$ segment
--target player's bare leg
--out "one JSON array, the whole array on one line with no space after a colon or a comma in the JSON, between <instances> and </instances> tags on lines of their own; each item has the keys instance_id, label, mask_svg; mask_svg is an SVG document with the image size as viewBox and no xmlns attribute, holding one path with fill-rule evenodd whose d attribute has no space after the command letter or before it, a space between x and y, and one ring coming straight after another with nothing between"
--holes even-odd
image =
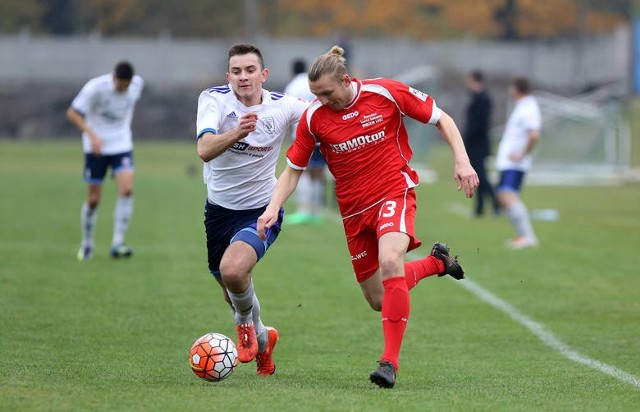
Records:
<instances>
[{"instance_id":1,"label":"player's bare leg","mask_svg":"<svg viewBox=\"0 0 640 412\"><path fill-rule=\"evenodd\" d=\"M133 212L133 187L134 173L133 169L124 169L115 174L115 179L117 187L118 196L114 210L114 220L113 235L111 249L111 256L115 258L125 257L129 257L133 254L133 250L124 244L125 237Z\"/></svg>"},{"instance_id":2,"label":"player's bare leg","mask_svg":"<svg viewBox=\"0 0 640 412\"><path fill-rule=\"evenodd\" d=\"M221 261L220 268L222 279L227 288L229 297L235 310L235 319L238 338L237 347L239 361L246 363L254 359L259 350L258 335L263 342L262 346L266 347L268 338L266 330L260 318L260 308L258 299L254 291L251 275L251 271L257 262L257 256L253 247L243 241L236 241L231 244L225 252Z\"/></svg>"},{"instance_id":3,"label":"player's bare leg","mask_svg":"<svg viewBox=\"0 0 640 412\"><path fill-rule=\"evenodd\" d=\"M408 235L400 232L384 233L379 240L379 270L384 291L381 310L382 314L383 333L385 342L384 351L380 360L378 369L370 374L370 380L381 387L390 388L394 387L399 361L399 354L404 334L409 317L410 305L410 299L408 287L404 275L404 259L410 240Z\"/></svg>"},{"instance_id":4,"label":"player's bare leg","mask_svg":"<svg viewBox=\"0 0 640 412\"><path fill-rule=\"evenodd\" d=\"M382 302L384 294L384 289L382 285L382 276L379 268L373 275L364 281L359 283L363 294L365 298L371 307L375 311L381 311L382 307Z\"/></svg>"},{"instance_id":5,"label":"player's bare leg","mask_svg":"<svg viewBox=\"0 0 640 412\"><path fill-rule=\"evenodd\" d=\"M226 287L221 279L219 281L216 277L216 280L220 286L221 287L221 291L223 295L224 300L229 304L232 314L235 318L235 309L232 302L230 298Z\"/></svg>"},{"instance_id":6,"label":"player's bare leg","mask_svg":"<svg viewBox=\"0 0 640 412\"><path fill-rule=\"evenodd\" d=\"M77 255L78 260L87 260L91 258L93 254L95 228L97 220L97 211L101 196L101 191L102 185L98 184L87 184L87 197L85 202L83 203L81 213L81 225L82 239L81 246Z\"/></svg>"}]
</instances>

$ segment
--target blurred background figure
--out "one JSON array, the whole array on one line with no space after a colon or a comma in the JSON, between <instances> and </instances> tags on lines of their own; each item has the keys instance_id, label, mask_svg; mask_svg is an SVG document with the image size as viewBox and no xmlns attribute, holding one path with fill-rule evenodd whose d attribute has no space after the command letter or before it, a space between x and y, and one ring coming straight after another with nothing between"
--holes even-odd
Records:
<instances>
[{"instance_id":1,"label":"blurred background figure","mask_svg":"<svg viewBox=\"0 0 640 412\"><path fill-rule=\"evenodd\" d=\"M297 207L296 212L285 217L285 223L292 224L317 224L322 222L325 199L325 179L324 177L326 164L319 149L319 145L315 148L307 168L300 178L296 199ZM304 59L298 58L293 61L292 66L292 71L293 77L285 89L285 93L311 102L316 98L309 89L309 82L307 74L307 64ZM297 123L292 128L292 138L295 139Z\"/></svg>"},{"instance_id":2,"label":"blurred background figure","mask_svg":"<svg viewBox=\"0 0 640 412\"><path fill-rule=\"evenodd\" d=\"M487 195L490 199L494 216L499 213L499 204L486 172L486 158L491 154L489 130L491 122L492 110L492 101L485 85L484 74L477 69L469 73L466 79L466 84L470 94L470 99L466 109L466 122L463 137L472 166L476 171L480 180L480 184L477 191L474 212L474 217L481 217L484 212L484 200Z\"/></svg>"},{"instance_id":3,"label":"blurred background figure","mask_svg":"<svg viewBox=\"0 0 640 412\"><path fill-rule=\"evenodd\" d=\"M515 101L515 106L508 119L498 150L496 158L496 168L500 173L500 181L498 187L498 198L501 205L505 210L515 230L516 234L514 238L507 241L507 247L518 249L538 246L538 241L531 224L529 213L520 196L521 188L525 174L530 170L532 163L532 152L540 136L541 120L541 112L536 98L531 95L531 85L526 77L518 77L513 80L509 90L511 96Z\"/></svg>"},{"instance_id":4,"label":"blurred background figure","mask_svg":"<svg viewBox=\"0 0 640 412\"><path fill-rule=\"evenodd\" d=\"M131 124L135 106L141 95L144 81L141 77L134 74L134 67L128 62L124 61L117 64L113 72L89 80L74 99L67 111L67 117L72 124L82 132L83 148L85 158L84 179L87 185L87 197L82 205L81 222L82 241L77 257L80 261L89 259L93 256L94 242L94 234L97 218L97 213L102 194L102 184L109 168L116 182L118 195L114 211L113 235L110 254L113 258L130 257L134 251L123 242L133 213L133 189L134 173L133 148Z\"/></svg>"}]
</instances>

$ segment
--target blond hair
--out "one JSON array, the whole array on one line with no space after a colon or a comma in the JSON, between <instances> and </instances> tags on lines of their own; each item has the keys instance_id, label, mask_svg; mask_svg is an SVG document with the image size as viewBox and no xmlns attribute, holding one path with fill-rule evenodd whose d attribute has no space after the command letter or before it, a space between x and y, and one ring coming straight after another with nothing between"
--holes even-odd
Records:
<instances>
[{"instance_id":1,"label":"blond hair","mask_svg":"<svg viewBox=\"0 0 640 412\"><path fill-rule=\"evenodd\" d=\"M316 58L309 70L308 77L310 81L317 81L323 74L329 74L336 80L340 80L344 74L348 74L346 67L346 59L344 56L344 49L336 45L331 48L328 52Z\"/></svg>"}]
</instances>

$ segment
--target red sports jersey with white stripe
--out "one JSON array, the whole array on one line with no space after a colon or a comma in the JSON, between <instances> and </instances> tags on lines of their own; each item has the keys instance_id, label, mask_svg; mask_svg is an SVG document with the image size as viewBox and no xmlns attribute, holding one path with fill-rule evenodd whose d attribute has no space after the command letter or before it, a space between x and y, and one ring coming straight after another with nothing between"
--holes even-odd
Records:
<instances>
[{"instance_id":1,"label":"red sports jersey with white stripe","mask_svg":"<svg viewBox=\"0 0 640 412\"><path fill-rule=\"evenodd\" d=\"M316 142L320 142L321 151L336 182L336 193L342 216L346 217L360 212L401 190L418 185L418 173L408 165L412 155L406 129L402 120L405 115L425 123L437 124L441 111L430 96L398 81L387 79L353 80L352 85L355 92L354 100L343 110L336 111L315 101L302 116L294 143L287 152L289 166L296 168L306 167Z\"/></svg>"}]
</instances>

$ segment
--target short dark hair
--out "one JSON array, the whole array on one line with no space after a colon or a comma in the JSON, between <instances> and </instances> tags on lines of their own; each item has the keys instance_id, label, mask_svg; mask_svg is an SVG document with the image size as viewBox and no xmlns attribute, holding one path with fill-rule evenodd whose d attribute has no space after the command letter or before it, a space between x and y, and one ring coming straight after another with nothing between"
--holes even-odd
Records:
<instances>
[{"instance_id":1,"label":"short dark hair","mask_svg":"<svg viewBox=\"0 0 640 412\"><path fill-rule=\"evenodd\" d=\"M294 75L295 75L307 72L306 62L304 59L301 58L295 59L292 64L292 70Z\"/></svg>"},{"instance_id":2,"label":"short dark hair","mask_svg":"<svg viewBox=\"0 0 640 412\"><path fill-rule=\"evenodd\" d=\"M469 75L471 77L470 78L479 83L484 83L484 75L482 71L478 70L472 70Z\"/></svg>"},{"instance_id":3,"label":"short dark hair","mask_svg":"<svg viewBox=\"0 0 640 412\"><path fill-rule=\"evenodd\" d=\"M531 93L531 86L529 80L525 77L517 77L512 82L513 86L517 92L523 95L527 95Z\"/></svg>"},{"instance_id":4,"label":"short dark hair","mask_svg":"<svg viewBox=\"0 0 640 412\"><path fill-rule=\"evenodd\" d=\"M252 53L258 56L260 63L261 67L259 68L264 69L264 61L262 55L260 51L257 47L250 44L244 44L236 44L231 47L228 52L228 59L230 60L232 56L250 54Z\"/></svg>"},{"instance_id":5,"label":"short dark hair","mask_svg":"<svg viewBox=\"0 0 640 412\"><path fill-rule=\"evenodd\" d=\"M134 75L134 68L128 61L123 61L118 63L115 67L114 71L116 79L127 80L131 80Z\"/></svg>"}]
</instances>

